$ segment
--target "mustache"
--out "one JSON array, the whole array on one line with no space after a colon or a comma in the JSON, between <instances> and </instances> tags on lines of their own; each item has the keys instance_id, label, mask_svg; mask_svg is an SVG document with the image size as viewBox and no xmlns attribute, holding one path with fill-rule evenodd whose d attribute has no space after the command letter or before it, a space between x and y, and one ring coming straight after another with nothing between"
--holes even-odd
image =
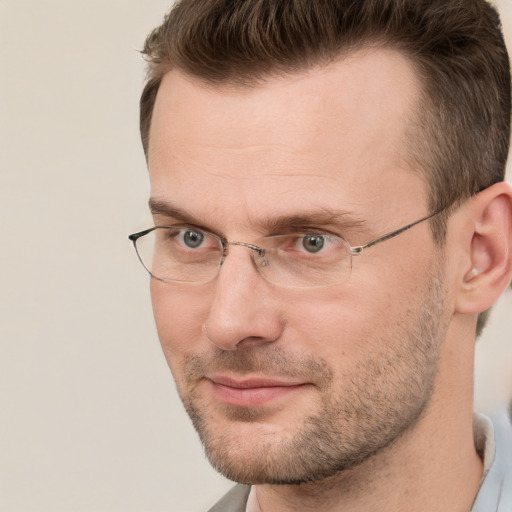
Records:
<instances>
[{"instance_id":1,"label":"mustache","mask_svg":"<svg viewBox=\"0 0 512 512\"><path fill-rule=\"evenodd\" d=\"M206 375L219 374L227 372L233 372L241 376L255 374L276 378L282 377L294 379L306 382L311 382L321 388L328 387L333 379L334 371L323 359L310 355L300 355L287 353L281 348L276 346L270 347L260 346L258 347L249 347L232 351L226 351L216 348L214 353L192 354L187 355L185 359L184 372L185 378L188 383L198 382Z\"/></svg>"}]
</instances>

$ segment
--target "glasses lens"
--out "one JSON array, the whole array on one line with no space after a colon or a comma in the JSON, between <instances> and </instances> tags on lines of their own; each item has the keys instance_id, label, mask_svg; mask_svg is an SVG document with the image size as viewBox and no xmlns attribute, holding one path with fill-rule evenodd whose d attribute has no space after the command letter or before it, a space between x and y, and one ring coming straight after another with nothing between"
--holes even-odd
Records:
<instances>
[{"instance_id":1,"label":"glasses lens","mask_svg":"<svg viewBox=\"0 0 512 512\"><path fill-rule=\"evenodd\" d=\"M349 244L342 238L335 236L323 234L294 234L274 236L264 239L264 256L253 255L260 271L267 280L279 286L290 288L320 288L342 283L349 278L351 270L351 256Z\"/></svg>"},{"instance_id":2,"label":"glasses lens","mask_svg":"<svg viewBox=\"0 0 512 512\"><path fill-rule=\"evenodd\" d=\"M138 255L142 263L151 275L158 279L171 282L198 283L208 282L216 277L222 254L222 244L216 237L209 233L193 228L158 227L136 240L136 247Z\"/></svg>"}]
</instances>

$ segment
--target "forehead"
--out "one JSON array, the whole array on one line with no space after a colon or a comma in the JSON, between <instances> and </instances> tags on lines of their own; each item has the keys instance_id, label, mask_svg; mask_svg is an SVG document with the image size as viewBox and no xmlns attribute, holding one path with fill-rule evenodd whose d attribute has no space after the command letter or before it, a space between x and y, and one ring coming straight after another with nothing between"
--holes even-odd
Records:
<instances>
[{"instance_id":1,"label":"forehead","mask_svg":"<svg viewBox=\"0 0 512 512\"><path fill-rule=\"evenodd\" d=\"M406 131L418 100L420 88L410 62L398 52L385 49L366 49L352 54L337 62L285 77L274 77L255 87L210 86L193 80L178 71L172 71L164 77L155 103L149 145L149 162L152 196L160 201L168 199L181 208L194 210L193 214L214 211L220 215L232 219L234 210L249 217L274 209L279 214L295 213L286 210L321 207L335 203L337 208L352 208L361 217L379 198L388 197L391 201L404 193L418 204L418 194L424 196L423 185L417 175L408 169Z\"/></svg>"}]
</instances>

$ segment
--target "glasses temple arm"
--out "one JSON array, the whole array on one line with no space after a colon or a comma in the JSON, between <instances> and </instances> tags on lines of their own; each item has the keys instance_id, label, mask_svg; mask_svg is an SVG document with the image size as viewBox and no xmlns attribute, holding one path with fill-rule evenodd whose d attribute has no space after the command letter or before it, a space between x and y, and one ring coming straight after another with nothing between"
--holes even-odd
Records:
<instances>
[{"instance_id":1,"label":"glasses temple arm","mask_svg":"<svg viewBox=\"0 0 512 512\"><path fill-rule=\"evenodd\" d=\"M366 244L359 246L351 247L350 251L353 256L360 254L364 250L377 244L385 241L395 237L417 225L432 218L442 212L445 209L442 209L429 215L403 227L396 230L388 233L376 239L371 241Z\"/></svg>"}]
</instances>

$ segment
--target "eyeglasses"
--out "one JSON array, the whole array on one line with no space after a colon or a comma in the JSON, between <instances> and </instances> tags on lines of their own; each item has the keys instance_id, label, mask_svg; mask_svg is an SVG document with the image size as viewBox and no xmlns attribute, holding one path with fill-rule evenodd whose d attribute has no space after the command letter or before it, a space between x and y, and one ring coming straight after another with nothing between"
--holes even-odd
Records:
<instances>
[{"instance_id":1,"label":"eyeglasses","mask_svg":"<svg viewBox=\"0 0 512 512\"><path fill-rule=\"evenodd\" d=\"M362 245L353 247L343 237L319 232L272 235L260 239L257 245L236 241L227 241L215 234L195 227L169 226L156 226L128 236L136 250L139 260L153 278L166 282L176 284L205 284L216 278L225 259L228 255L229 246L241 246L250 249L254 266L267 281L279 287L306 289L320 288L341 284L349 279L352 267L352 257L359 255L366 249L397 236L415 226L438 215L440 210L432 214Z\"/></svg>"}]
</instances>

